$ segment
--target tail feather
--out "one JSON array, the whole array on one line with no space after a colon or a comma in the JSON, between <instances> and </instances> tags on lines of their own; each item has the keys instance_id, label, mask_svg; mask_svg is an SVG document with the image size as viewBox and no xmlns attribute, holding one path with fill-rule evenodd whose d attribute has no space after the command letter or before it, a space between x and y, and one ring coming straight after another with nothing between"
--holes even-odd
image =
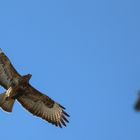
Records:
<instances>
[{"instance_id":1,"label":"tail feather","mask_svg":"<svg viewBox=\"0 0 140 140\"><path fill-rule=\"evenodd\" d=\"M7 94L3 93L1 94L0 95L0 106L4 111L8 112L12 112L13 104L14 106L15 99L12 99L6 100L6 95Z\"/></svg>"}]
</instances>

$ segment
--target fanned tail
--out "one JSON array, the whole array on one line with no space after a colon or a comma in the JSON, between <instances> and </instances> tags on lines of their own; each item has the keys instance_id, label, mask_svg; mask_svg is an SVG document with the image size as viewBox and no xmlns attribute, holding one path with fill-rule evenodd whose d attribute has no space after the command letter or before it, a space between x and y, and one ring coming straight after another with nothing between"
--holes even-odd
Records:
<instances>
[{"instance_id":1,"label":"fanned tail","mask_svg":"<svg viewBox=\"0 0 140 140\"><path fill-rule=\"evenodd\" d=\"M2 93L1 95L0 93L0 106L4 111L8 112L12 112L13 104L14 106L15 99L10 99L6 100L6 93Z\"/></svg>"}]
</instances>

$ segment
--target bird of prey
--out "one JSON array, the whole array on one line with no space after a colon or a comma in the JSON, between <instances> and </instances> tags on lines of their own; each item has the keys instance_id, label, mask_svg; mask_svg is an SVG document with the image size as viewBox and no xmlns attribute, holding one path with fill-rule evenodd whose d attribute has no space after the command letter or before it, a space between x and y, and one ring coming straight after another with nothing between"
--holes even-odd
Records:
<instances>
[{"instance_id":1,"label":"bird of prey","mask_svg":"<svg viewBox=\"0 0 140 140\"><path fill-rule=\"evenodd\" d=\"M43 119L54 125L59 127L62 128L62 126L66 126L66 123L68 123L67 117L69 117L69 115L64 111L65 109L64 107L54 101L46 95L41 93L30 84L29 81L32 75L30 74L29 74L22 76L18 73L11 63L9 59L0 48L0 85L6 90L4 93L0 94L0 106L4 111L8 112L12 112L13 104L14 106L15 101L17 101L27 110L34 115Z\"/></svg>"}]
</instances>

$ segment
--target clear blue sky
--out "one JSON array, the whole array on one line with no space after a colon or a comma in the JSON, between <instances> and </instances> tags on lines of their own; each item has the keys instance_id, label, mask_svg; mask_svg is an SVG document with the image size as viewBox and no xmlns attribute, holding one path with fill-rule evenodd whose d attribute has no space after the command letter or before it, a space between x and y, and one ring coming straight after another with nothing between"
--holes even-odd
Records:
<instances>
[{"instance_id":1,"label":"clear blue sky","mask_svg":"<svg viewBox=\"0 0 140 140\"><path fill-rule=\"evenodd\" d=\"M109 0L53 0L49 1L45 0L26 0L22 1L16 0L6 0L0 2L0 46L10 59L18 71L23 75L28 73L32 74L31 84L41 91L60 103L67 108L67 112L71 115L70 122L67 128L61 129L55 127L41 120L34 117L28 113L17 103L15 106L12 114L7 114L0 110L0 135L1 139L12 140L40 140L38 139L47 140L51 139L66 140L135 140L140 138L140 114L135 112L132 108L137 97L137 92L140 88L140 2L137 0L119 0L115 1Z\"/></svg>"}]
</instances>

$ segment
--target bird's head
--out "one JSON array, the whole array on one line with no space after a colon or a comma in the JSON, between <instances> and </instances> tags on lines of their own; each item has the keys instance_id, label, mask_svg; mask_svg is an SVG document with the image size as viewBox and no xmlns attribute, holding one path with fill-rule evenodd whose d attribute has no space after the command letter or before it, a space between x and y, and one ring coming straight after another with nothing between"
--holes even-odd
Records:
<instances>
[{"instance_id":1,"label":"bird's head","mask_svg":"<svg viewBox=\"0 0 140 140\"><path fill-rule=\"evenodd\" d=\"M31 79L32 75L30 74L29 74L22 76L20 79L20 84L26 84L24 85L28 84L30 79Z\"/></svg>"}]
</instances>

